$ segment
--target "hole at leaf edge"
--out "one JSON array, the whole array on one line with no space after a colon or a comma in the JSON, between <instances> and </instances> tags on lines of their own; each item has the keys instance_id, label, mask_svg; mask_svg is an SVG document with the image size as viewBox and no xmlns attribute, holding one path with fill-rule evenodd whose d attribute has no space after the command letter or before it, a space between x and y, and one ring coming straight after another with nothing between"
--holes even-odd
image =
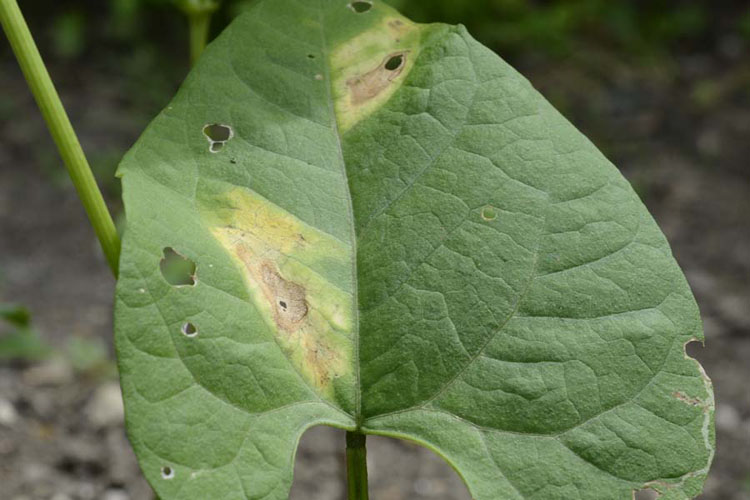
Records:
<instances>
[{"instance_id":1,"label":"hole at leaf edge","mask_svg":"<svg viewBox=\"0 0 750 500\"><path fill-rule=\"evenodd\" d=\"M655 500L660 498L660 494L651 488L646 488L642 489L633 491L633 500Z\"/></svg>"}]
</instances>

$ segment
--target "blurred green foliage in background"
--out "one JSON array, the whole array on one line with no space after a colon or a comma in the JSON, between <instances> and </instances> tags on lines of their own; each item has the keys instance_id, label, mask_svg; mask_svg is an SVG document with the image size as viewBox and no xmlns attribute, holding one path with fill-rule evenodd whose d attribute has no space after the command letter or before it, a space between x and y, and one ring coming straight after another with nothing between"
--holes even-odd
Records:
<instances>
[{"instance_id":1,"label":"blurred green foliage in background","mask_svg":"<svg viewBox=\"0 0 750 500\"><path fill-rule=\"evenodd\" d=\"M675 0L385 0L416 21L427 22L439 21L465 24L475 36L494 49L511 55L521 51L536 50L552 56L563 56L577 49L582 42L595 42L637 54L649 54L703 42L711 26L720 23L722 30L750 38L750 5L743 1ZM55 2L37 0L25 2L24 9L36 18L45 17L49 23L54 47L60 57L76 57L86 50L88 41L96 30L105 30L113 40L137 44L152 38L171 37L181 20L172 12L187 0L68 0ZM224 0L214 25L216 31L222 28L230 19L250 6L254 0ZM737 12L729 22L717 18L716 12L724 13L729 9ZM155 26L161 27L155 33L151 28Z\"/></svg>"},{"instance_id":2,"label":"blurred green foliage in background","mask_svg":"<svg viewBox=\"0 0 750 500\"><path fill-rule=\"evenodd\" d=\"M39 337L37 333L31 326L30 312L24 306L0 303L0 361L15 360L19 359L33 361L43 359L49 355L51 350Z\"/></svg>"}]
</instances>

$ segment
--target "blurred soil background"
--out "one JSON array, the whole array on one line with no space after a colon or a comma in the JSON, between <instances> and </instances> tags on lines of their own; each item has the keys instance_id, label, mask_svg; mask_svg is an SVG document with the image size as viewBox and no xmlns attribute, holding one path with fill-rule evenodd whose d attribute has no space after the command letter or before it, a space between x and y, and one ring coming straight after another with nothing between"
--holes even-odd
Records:
<instances>
[{"instance_id":1,"label":"blurred soil background","mask_svg":"<svg viewBox=\"0 0 750 500\"><path fill-rule=\"evenodd\" d=\"M691 344L687 351L701 361L714 382L717 400L718 451L702 500L750 500L750 146L750 6L746 1L612 0L392 0L416 21L464 22L475 35L522 71L557 107L613 160L637 189L670 240L696 294L705 322L707 347ZM112 351L112 303L114 284L86 218L5 39L0 39L0 500L150 500L154 496L139 471L122 429L122 409ZM121 218L118 182L112 177L118 161L155 114L166 105L188 69L186 22L167 0L27 0L20 1L113 211ZM456 474L432 453L407 443L375 438L369 440L373 500L469 499L467 492ZM343 500L343 433L331 429L315 429L304 436L299 452L292 498L296 500ZM227 1L213 21L216 32L250 2Z\"/></svg>"}]
</instances>

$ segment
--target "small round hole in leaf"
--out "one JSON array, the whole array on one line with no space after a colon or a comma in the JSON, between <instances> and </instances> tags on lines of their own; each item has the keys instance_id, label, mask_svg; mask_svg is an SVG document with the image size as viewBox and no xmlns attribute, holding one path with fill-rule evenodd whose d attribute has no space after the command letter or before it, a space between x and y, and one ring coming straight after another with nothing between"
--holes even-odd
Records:
<instances>
[{"instance_id":1,"label":"small round hole in leaf","mask_svg":"<svg viewBox=\"0 0 750 500\"><path fill-rule=\"evenodd\" d=\"M373 5L370 1L365 1L359 0L357 1L352 1L349 5L352 10L357 13L363 13L367 12L372 9Z\"/></svg>"},{"instance_id":2,"label":"small round hole in leaf","mask_svg":"<svg viewBox=\"0 0 750 500\"><path fill-rule=\"evenodd\" d=\"M187 322L182 326L181 330L183 334L187 337L193 338L193 337L197 336L198 331L196 327L193 323Z\"/></svg>"},{"instance_id":3,"label":"small round hole in leaf","mask_svg":"<svg viewBox=\"0 0 750 500\"><path fill-rule=\"evenodd\" d=\"M403 65L404 61L404 54L400 54L390 57L385 65L385 69L389 71L394 71L399 69Z\"/></svg>"},{"instance_id":4,"label":"small round hole in leaf","mask_svg":"<svg viewBox=\"0 0 750 500\"><path fill-rule=\"evenodd\" d=\"M195 284L196 266L194 262L178 253L171 247L164 248L164 256L160 263L160 269L163 276L168 283L173 286L191 286Z\"/></svg>"},{"instance_id":5,"label":"small round hole in leaf","mask_svg":"<svg viewBox=\"0 0 750 500\"><path fill-rule=\"evenodd\" d=\"M483 207L481 214L483 220L488 221L492 221L496 220L498 216L497 211L493 206L488 205L488 206Z\"/></svg>"},{"instance_id":6,"label":"small round hole in leaf","mask_svg":"<svg viewBox=\"0 0 750 500\"><path fill-rule=\"evenodd\" d=\"M163 479L168 480L173 479L175 474L174 469L168 466L165 466L161 468L161 474Z\"/></svg>"}]
</instances>

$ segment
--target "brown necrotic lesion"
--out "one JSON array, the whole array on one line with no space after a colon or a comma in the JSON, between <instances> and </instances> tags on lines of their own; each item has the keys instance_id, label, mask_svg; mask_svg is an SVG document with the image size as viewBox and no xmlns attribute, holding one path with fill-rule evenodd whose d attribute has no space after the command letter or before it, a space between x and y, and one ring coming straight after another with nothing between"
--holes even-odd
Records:
<instances>
[{"instance_id":1,"label":"brown necrotic lesion","mask_svg":"<svg viewBox=\"0 0 750 500\"><path fill-rule=\"evenodd\" d=\"M347 82L351 95L352 104L357 105L361 104L376 97L387 88L403 71L406 65L408 51L402 51L388 55L378 66L367 73L350 78Z\"/></svg>"},{"instance_id":2,"label":"brown necrotic lesion","mask_svg":"<svg viewBox=\"0 0 750 500\"><path fill-rule=\"evenodd\" d=\"M279 328L288 332L293 332L299 329L308 313L308 307L305 296L305 289L298 284L284 279L275 268L271 262L264 262L261 267L261 277L267 297L273 306L275 322Z\"/></svg>"},{"instance_id":3,"label":"brown necrotic lesion","mask_svg":"<svg viewBox=\"0 0 750 500\"><path fill-rule=\"evenodd\" d=\"M291 214L251 191L237 188L213 198L207 203L206 220L218 241L235 261L242 276L248 293L247 299L254 312L268 327L284 353L304 378L322 395L329 398L334 396L333 380L352 376L352 292L347 283L331 282L332 270L338 266L347 269L351 253L338 239L305 224ZM253 334L260 334L254 326Z\"/></svg>"}]
</instances>

